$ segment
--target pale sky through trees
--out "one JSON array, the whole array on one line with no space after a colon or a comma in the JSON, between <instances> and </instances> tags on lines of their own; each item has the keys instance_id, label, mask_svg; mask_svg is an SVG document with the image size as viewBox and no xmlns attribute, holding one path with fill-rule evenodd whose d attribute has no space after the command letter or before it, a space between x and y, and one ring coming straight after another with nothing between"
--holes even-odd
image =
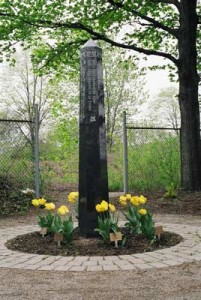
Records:
<instances>
[{"instance_id":1,"label":"pale sky through trees","mask_svg":"<svg viewBox=\"0 0 201 300\"><path fill-rule=\"evenodd\" d=\"M148 98L144 101L147 101L141 107L141 112L133 118L137 121L145 119L147 119L148 115L149 115L149 111L147 111L149 104L158 95L162 89L165 89L173 85L175 86L177 85L176 83L172 83L168 77L168 70L159 70L151 71L147 70L145 77L145 85L148 92ZM0 66L0 94L4 97L0 97L2 98L5 97L8 92L7 88L5 87L8 85L12 85L12 81L17 80L17 77L16 80L12 74L12 69L9 68L10 70L9 72L11 76L8 78L8 67L7 69L8 63L1 63ZM146 61L142 60L140 60L139 66L141 67L146 66L159 65L159 66L164 64L164 60L160 58L152 56L150 56ZM4 110L6 107L1 98L0 110ZM13 84L14 86L14 81Z\"/></svg>"}]
</instances>

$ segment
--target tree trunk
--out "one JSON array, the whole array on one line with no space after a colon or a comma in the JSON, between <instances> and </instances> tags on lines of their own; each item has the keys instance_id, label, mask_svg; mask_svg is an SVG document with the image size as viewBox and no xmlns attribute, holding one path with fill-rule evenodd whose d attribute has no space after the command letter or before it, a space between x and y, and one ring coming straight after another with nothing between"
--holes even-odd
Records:
<instances>
[{"instance_id":1,"label":"tree trunk","mask_svg":"<svg viewBox=\"0 0 201 300\"><path fill-rule=\"evenodd\" d=\"M180 23L179 50L179 100L181 115L181 175L182 187L188 190L192 190L193 191L201 189L201 170L200 147L200 117L199 112L198 91L199 77L197 71L197 62L196 41L197 19L196 10L197 0L181 0Z\"/></svg>"}]
</instances>

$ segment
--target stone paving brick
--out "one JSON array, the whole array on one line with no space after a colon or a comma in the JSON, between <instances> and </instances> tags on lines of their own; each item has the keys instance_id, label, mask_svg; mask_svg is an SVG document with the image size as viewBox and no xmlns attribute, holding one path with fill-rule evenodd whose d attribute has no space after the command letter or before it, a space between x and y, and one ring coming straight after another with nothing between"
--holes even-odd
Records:
<instances>
[{"instance_id":1,"label":"stone paving brick","mask_svg":"<svg viewBox=\"0 0 201 300\"><path fill-rule=\"evenodd\" d=\"M76 260L78 261L73 260L69 262L68 261L67 265L72 266L81 266L83 262L82 260Z\"/></svg>"},{"instance_id":2,"label":"stone paving brick","mask_svg":"<svg viewBox=\"0 0 201 300\"><path fill-rule=\"evenodd\" d=\"M140 264L135 264L134 266L138 269L150 269L154 267L147 263L142 263Z\"/></svg>"},{"instance_id":3,"label":"stone paving brick","mask_svg":"<svg viewBox=\"0 0 201 300\"><path fill-rule=\"evenodd\" d=\"M143 264L146 262L144 260L136 258L131 256L128 260L130 263L135 264Z\"/></svg>"},{"instance_id":4,"label":"stone paving brick","mask_svg":"<svg viewBox=\"0 0 201 300\"><path fill-rule=\"evenodd\" d=\"M159 260L163 259L164 258L164 254L160 253L158 252L160 251L154 251L156 252L151 252L147 253L147 256L155 258Z\"/></svg>"},{"instance_id":5,"label":"stone paving brick","mask_svg":"<svg viewBox=\"0 0 201 300\"><path fill-rule=\"evenodd\" d=\"M119 255L117 256L106 256L103 258L107 261L110 260L111 261L120 260L127 259L127 258L131 256L129 255Z\"/></svg>"},{"instance_id":6,"label":"stone paving brick","mask_svg":"<svg viewBox=\"0 0 201 300\"><path fill-rule=\"evenodd\" d=\"M7 250L3 250L2 252L1 250L1 255L11 255L13 253L11 251Z\"/></svg>"},{"instance_id":7,"label":"stone paving brick","mask_svg":"<svg viewBox=\"0 0 201 300\"><path fill-rule=\"evenodd\" d=\"M39 257L35 257L31 259L30 258L27 262L28 265L35 265L43 260L43 257L42 259L39 255Z\"/></svg>"},{"instance_id":8,"label":"stone paving brick","mask_svg":"<svg viewBox=\"0 0 201 300\"><path fill-rule=\"evenodd\" d=\"M89 261L94 262L98 265L102 263L101 262L105 261L102 259L96 259L96 257L92 257L95 258L93 260L89 260Z\"/></svg>"},{"instance_id":9,"label":"stone paving brick","mask_svg":"<svg viewBox=\"0 0 201 300\"><path fill-rule=\"evenodd\" d=\"M78 256L73 258L75 259L73 260L78 261L78 260L81 261L85 261L89 260L89 256Z\"/></svg>"},{"instance_id":10,"label":"stone paving brick","mask_svg":"<svg viewBox=\"0 0 201 300\"><path fill-rule=\"evenodd\" d=\"M38 268L39 268L43 266L48 264L45 260L41 260L37 262L33 265ZM33 264L26 264L30 266Z\"/></svg>"},{"instance_id":11,"label":"stone paving brick","mask_svg":"<svg viewBox=\"0 0 201 300\"><path fill-rule=\"evenodd\" d=\"M123 260L128 260L130 257L130 255L119 255L118 257L122 259Z\"/></svg>"},{"instance_id":12,"label":"stone paving brick","mask_svg":"<svg viewBox=\"0 0 201 300\"><path fill-rule=\"evenodd\" d=\"M184 253L183 254L183 250L182 252L179 252L175 255L180 258L187 259L190 257L188 256L192 256L191 255Z\"/></svg>"},{"instance_id":13,"label":"stone paving brick","mask_svg":"<svg viewBox=\"0 0 201 300\"><path fill-rule=\"evenodd\" d=\"M1 264L0 267L1 268L9 268L13 266L13 264L8 262L8 263Z\"/></svg>"},{"instance_id":14,"label":"stone paving brick","mask_svg":"<svg viewBox=\"0 0 201 300\"><path fill-rule=\"evenodd\" d=\"M0 230L0 267L18 268L34 270L80 271L80 272L84 271L119 270L145 269L166 267L180 264L186 261L201 260L201 240L199 234L201 235L201 228L197 226L183 226L180 224L164 224L164 229L167 228L167 230L176 232L184 237L184 241L173 247L152 252L129 255L109 256L102 257L102 256L93 257L85 256L72 257L52 256L29 254L19 253L7 249L4 244L7 240L18 235L39 230L38 226L17 226L13 229L12 227L12 234L6 227Z\"/></svg>"},{"instance_id":15,"label":"stone paving brick","mask_svg":"<svg viewBox=\"0 0 201 300\"><path fill-rule=\"evenodd\" d=\"M23 269L29 265L25 263L20 263L16 265L12 265L13 268L19 269Z\"/></svg>"},{"instance_id":16,"label":"stone paving brick","mask_svg":"<svg viewBox=\"0 0 201 300\"><path fill-rule=\"evenodd\" d=\"M154 263L150 263L149 265L156 268L161 268L169 266L168 265L164 263L160 262L156 262Z\"/></svg>"},{"instance_id":17,"label":"stone paving brick","mask_svg":"<svg viewBox=\"0 0 201 300\"><path fill-rule=\"evenodd\" d=\"M113 262L114 261L111 261L107 260L109 261L102 260L104 261L99 261L99 265L105 266L110 265L114 265Z\"/></svg>"},{"instance_id":18,"label":"stone paving brick","mask_svg":"<svg viewBox=\"0 0 201 300\"><path fill-rule=\"evenodd\" d=\"M101 256L91 256L93 257L89 257L90 262L91 261L96 260L97 261L101 261L105 258Z\"/></svg>"},{"instance_id":19,"label":"stone paving brick","mask_svg":"<svg viewBox=\"0 0 201 300\"><path fill-rule=\"evenodd\" d=\"M38 268L38 270L54 270L55 268L55 266L49 265L45 265L43 266Z\"/></svg>"},{"instance_id":20,"label":"stone paving brick","mask_svg":"<svg viewBox=\"0 0 201 300\"><path fill-rule=\"evenodd\" d=\"M63 266L58 266L54 268L54 271L68 271L71 267L72 266L65 265Z\"/></svg>"},{"instance_id":21,"label":"stone paving brick","mask_svg":"<svg viewBox=\"0 0 201 300\"><path fill-rule=\"evenodd\" d=\"M40 267L37 265L28 265L23 268L24 269L32 270L36 270Z\"/></svg>"},{"instance_id":22,"label":"stone paving brick","mask_svg":"<svg viewBox=\"0 0 201 300\"><path fill-rule=\"evenodd\" d=\"M162 261L169 259L172 260L173 259L177 259L179 256L177 254L171 253L166 253L165 255L164 253L163 259L159 260Z\"/></svg>"},{"instance_id":23,"label":"stone paving brick","mask_svg":"<svg viewBox=\"0 0 201 300\"><path fill-rule=\"evenodd\" d=\"M185 258L181 257L177 257L176 260L177 261L181 263L182 263L192 260L192 257ZM164 262L165 262L165 261L164 260Z\"/></svg>"},{"instance_id":24,"label":"stone paving brick","mask_svg":"<svg viewBox=\"0 0 201 300\"><path fill-rule=\"evenodd\" d=\"M175 260L167 260L166 259L165 264L169 266L173 266L182 264L182 262Z\"/></svg>"},{"instance_id":25,"label":"stone paving brick","mask_svg":"<svg viewBox=\"0 0 201 300\"><path fill-rule=\"evenodd\" d=\"M192 257L193 260L200 261L201 259L201 252L200 254L194 255Z\"/></svg>"},{"instance_id":26,"label":"stone paving brick","mask_svg":"<svg viewBox=\"0 0 201 300\"><path fill-rule=\"evenodd\" d=\"M154 262L158 262L159 260L148 255L147 256L143 258L143 260L146 264L147 261L147 263Z\"/></svg>"},{"instance_id":27,"label":"stone paving brick","mask_svg":"<svg viewBox=\"0 0 201 300\"><path fill-rule=\"evenodd\" d=\"M121 269L117 266L112 264L108 265L104 265L102 266L104 271L113 271Z\"/></svg>"},{"instance_id":28,"label":"stone paving brick","mask_svg":"<svg viewBox=\"0 0 201 300\"><path fill-rule=\"evenodd\" d=\"M6 257L0 261L0 266L3 262L3 264L6 263L13 261L13 258L8 256L9 257Z\"/></svg>"},{"instance_id":29,"label":"stone paving brick","mask_svg":"<svg viewBox=\"0 0 201 300\"><path fill-rule=\"evenodd\" d=\"M98 264L98 262L96 261L84 261L82 265L85 266L97 266Z\"/></svg>"},{"instance_id":30,"label":"stone paving brick","mask_svg":"<svg viewBox=\"0 0 201 300\"><path fill-rule=\"evenodd\" d=\"M48 256L48 257L43 259L42 261L46 264L50 264L56 261L56 258L53 256Z\"/></svg>"},{"instance_id":31,"label":"stone paving brick","mask_svg":"<svg viewBox=\"0 0 201 300\"><path fill-rule=\"evenodd\" d=\"M95 266L89 266L87 267L87 271L102 271L103 270L103 266L97 265L93 265Z\"/></svg>"},{"instance_id":32,"label":"stone paving brick","mask_svg":"<svg viewBox=\"0 0 201 300\"><path fill-rule=\"evenodd\" d=\"M52 263L51 265L57 267L57 266L61 266L65 265L69 262L73 260L73 257L61 257L61 258Z\"/></svg>"},{"instance_id":33,"label":"stone paving brick","mask_svg":"<svg viewBox=\"0 0 201 300\"><path fill-rule=\"evenodd\" d=\"M194 251L200 250L201 248L201 243L196 244L198 245L193 246L191 250Z\"/></svg>"},{"instance_id":34,"label":"stone paving brick","mask_svg":"<svg viewBox=\"0 0 201 300\"><path fill-rule=\"evenodd\" d=\"M118 260L120 261L114 261L113 263L118 266L131 265L129 266L133 265L128 261L124 260L125 261Z\"/></svg>"},{"instance_id":35,"label":"stone paving brick","mask_svg":"<svg viewBox=\"0 0 201 300\"><path fill-rule=\"evenodd\" d=\"M86 266L74 266L69 269L71 271L75 271L82 272L86 270Z\"/></svg>"},{"instance_id":36,"label":"stone paving brick","mask_svg":"<svg viewBox=\"0 0 201 300\"><path fill-rule=\"evenodd\" d=\"M134 265L130 264L131 265L126 264L124 265L119 266L121 270L132 270L137 269Z\"/></svg>"}]
</instances>

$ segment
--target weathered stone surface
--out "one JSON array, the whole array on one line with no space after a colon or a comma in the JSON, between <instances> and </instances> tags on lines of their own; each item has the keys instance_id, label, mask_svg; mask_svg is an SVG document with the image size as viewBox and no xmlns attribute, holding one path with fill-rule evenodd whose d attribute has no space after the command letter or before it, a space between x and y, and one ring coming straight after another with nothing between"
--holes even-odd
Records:
<instances>
[{"instance_id":1,"label":"weathered stone surface","mask_svg":"<svg viewBox=\"0 0 201 300\"><path fill-rule=\"evenodd\" d=\"M93 40L89 40L82 48L80 58L81 63L80 86L80 120L79 143L79 227L82 234L86 236L90 236L94 234L94 230L97 226L97 214L95 210L95 205L104 199L104 200L108 201L108 182L107 167L106 144L105 116L104 113L104 93L102 67L102 50Z\"/></svg>"}]
</instances>

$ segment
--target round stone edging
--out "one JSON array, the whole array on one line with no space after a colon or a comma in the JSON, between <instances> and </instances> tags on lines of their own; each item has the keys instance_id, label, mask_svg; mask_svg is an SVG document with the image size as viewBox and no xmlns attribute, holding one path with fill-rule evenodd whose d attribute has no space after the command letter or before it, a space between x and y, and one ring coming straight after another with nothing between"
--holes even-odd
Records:
<instances>
[{"instance_id":1,"label":"round stone edging","mask_svg":"<svg viewBox=\"0 0 201 300\"><path fill-rule=\"evenodd\" d=\"M6 241L17 236L38 230L39 230L39 226L28 226L6 227L0 229L0 268L28 269L29 270L68 271L77 271L81 272L86 271L107 271L130 270L148 269L155 268L160 268L179 265L185 262L197 261L201 261L201 228L197 226L192 226L180 224L163 224L164 230L174 232L182 236L185 239L180 243L170 248L149 252L130 255L108 256L80 256L74 257L54 256L31 254L8 250L5 245Z\"/></svg>"}]
</instances>

